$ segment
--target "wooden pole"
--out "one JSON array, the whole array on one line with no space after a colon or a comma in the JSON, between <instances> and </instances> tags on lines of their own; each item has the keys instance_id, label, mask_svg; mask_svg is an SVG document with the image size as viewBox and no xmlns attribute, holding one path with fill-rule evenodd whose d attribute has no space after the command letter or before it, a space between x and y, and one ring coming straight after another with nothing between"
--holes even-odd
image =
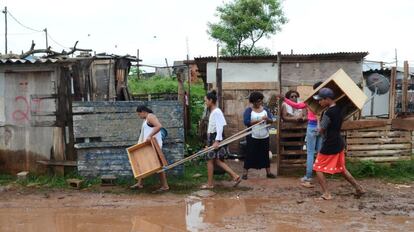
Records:
<instances>
[{"instance_id":1,"label":"wooden pole","mask_svg":"<svg viewBox=\"0 0 414 232\"><path fill-rule=\"evenodd\" d=\"M140 53L138 48L137 51L137 77L138 81L140 77L140 72L139 68L140 66L139 67L140 57Z\"/></svg>"},{"instance_id":2,"label":"wooden pole","mask_svg":"<svg viewBox=\"0 0 414 232\"><path fill-rule=\"evenodd\" d=\"M395 103L396 99L395 95L396 91L396 84L395 86L396 80L397 71L396 73L396 67L392 67L391 72L390 90L389 105L389 119L394 119L395 115Z\"/></svg>"},{"instance_id":3,"label":"wooden pole","mask_svg":"<svg viewBox=\"0 0 414 232\"><path fill-rule=\"evenodd\" d=\"M277 154L278 152L276 166L277 164L277 170L276 175L279 175L280 173L281 153L282 149L281 142L281 135L280 137L281 131L281 101L279 101L277 105L277 132L278 132L276 137L278 145L277 144L278 148ZM280 50L277 54L277 68L278 76L277 74L278 86L278 92L281 96L282 92L282 76L281 63L281 54Z\"/></svg>"},{"instance_id":4,"label":"wooden pole","mask_svg":"<svg viewBox=\"0 0 414 232\"><path fill-rule=\"evenodd\" d=\"M7 32L8 34L7 21L7 7L6 5L3 12L5 15L5 54L8 54L8 41L7 39L8 37Z\"/></svg>"},{"instance_id":5,"label":"wooden pole","mask_svg":"<svg viewBox=\"0 0 414 232\"><path fill-rule=\"evenodd\" d=\"M220 69L216 69L216 80L217 96L217 100L219 108L221 108L223 111L224 112L223 102L222 95L222 69L218 68Z\"/></svg>"},{"instance_id":6,"label":"wooden pole","mask_svg":"<svg viewBox=\"0 0 414 232\"><path fill-rule=\"evenodd\" d=\"M404 61L404 73L402 85L402 112L407 112L408 100L408 82L409 70L409 66L408 61Z\"/></svg>"},{"instance_id":7,"label":"wooden pole","mask_svg":"<svg viewBox=\"0 0 414 232\"><path fill-rule=\"evenodd\" d=\"M169 76L172 77L171 70L170 72L170 67L169 67L167 58L165 58L166 66Z\"/></svg>"},{"instance_id":8,"label":"wooden pole","mask_svg":"<svg viewBox=\"0 0 414 232\"><path fill-rule=\"evenodd\" d=\"M46 48L47 50L49 48L48 41L48 35L47 28L44 29L45 34Z\"/></svg>"},{"instance_id":9,"label":"wooden pole","mask_svg":"<svg viewBox=\"0 0 414 232\"><path fill-rule=\"evenodd\" d=\"M187 112L187 117L188 133L189 135L191 128L191 110L190 106L191 102L191 73L189 61L189 54L187 54L187 64L188 82L188 88L187 95L186 108L185 108ZM188 39L187 41L187 53L188 51Z\"/></svg>"}]
</instances>

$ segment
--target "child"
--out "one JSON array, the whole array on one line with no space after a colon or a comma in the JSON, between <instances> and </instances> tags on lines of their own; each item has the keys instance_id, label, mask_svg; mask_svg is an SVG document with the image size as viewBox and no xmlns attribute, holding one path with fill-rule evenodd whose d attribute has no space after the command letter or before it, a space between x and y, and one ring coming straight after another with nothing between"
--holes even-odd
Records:
<instances>
[{"instance_id":1,"label":"child","mask_svg":"<svg viewBox=\"0 0 414 232\"><path fill-rule=\"evenodd\" d=\"M340 133L343 120L343 109L336 105L334 101L334 94L332 90L328 88L321 88L317 95L313 96L314 99L319 101L319 104L323 107L328 107L328 109L322 114L319 131L323 138L322 147L317 155L313 168L317 175L318 181L321 186L323 193L320 199L327 200L333 199L328 189L324 173L334 174L341 173L348 182L355 188L357 197L363 195L365 192L361 185L358 184L354 178L348 171L345 166L345 160L344 147L345 145Z\"/></svg>"},{"instance_id":2,"label":"child","mask_svg":"<svg viewBox=\"0 0 414 232\"><path fill-rule=\"evenodd\" d=\"M213 151L208 153L207 156L208 179L208 183L200 187L203 189L210 189L214 188L213 173L214 175L214 164L219 166L231 176L234 182L234 187L238 185L241 180L240 176L235 173L224 161L226 154L226 150L223 146L219 148L219 144L223 139L223 132L224 128L227 124L222 111L216 106L217 100L216 92L214 90L205 95L205 103L209 110L210 114L209 118L207 134L208 140L208 145L217 148Z\"/></svg>"}]
</instances>

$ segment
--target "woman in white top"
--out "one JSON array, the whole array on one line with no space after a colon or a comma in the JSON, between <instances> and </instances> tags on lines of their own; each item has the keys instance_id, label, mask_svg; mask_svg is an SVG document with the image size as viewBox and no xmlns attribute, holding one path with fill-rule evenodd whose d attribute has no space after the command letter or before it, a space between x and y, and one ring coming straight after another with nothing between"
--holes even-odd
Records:
<instances>
[{"instance_id":1,"label":"woman in white top","mask_svg":"<svg viewBox=\"0 0 414 232\"><path fill-rule=\"evenodd\" d=\"M233 186L237 186L241 180L240 176L233 171L224 161L227 154L227 149L223 146L224 147L219 147L220 142L223 140L223 132L224 128L227 124L222 111L216 106L217 100L216 92L213 90L206 95L205 99L205 103L208 108L210 112L207 134L208 138L208 145L217 148L213 151L208 153L207 156L208 179L208 183L200 187L203 189L209 189L214 188L214 182L213 178L214 172L214 164L218 165L232 177L234 184Z\"/></svg>"},{"instance_id":2,"label":"woman in white top","mask_svg":"<svg viewBox=\"0 0 414 232\"><path fill-rule=\"evenodd\" d=\"M138 142L139 143L150 141L152 137L155 137L158 144L161 149L162 147L162 139L160 129L161 131L162 126L157 117L154 115L152 110L143 105L137 107L136 111L139 117L144 120L141 129L140 136ZM161 187L157 192L169 191L169 188L165 172L161 172L159 176L160 176ZM143 188L142 179L138 179L137 183L130 188Z\"/></svg>"},{"instance_id":3,"label":"woman in white top","mask_svg":"<svg viewBox=\"0 0 414 232\"><path fill-rule=\"evenodd\" d=\"M244 161L244 172L242 178L247 180L248 176L248 170L252 168L257 169L266 169L266 178L275 178L275 175L271 173L270 169L269 148L269 132L267 128L263 128L260 124L272 123L272 115L270 111L263 107L263 103L264 95L259 92L252 92L249 97L249 101L252 105L246 109L244 113L244 123L246 127L258 125L252 128L252 134L246 137L247 143L247 149L248 151Z\"/></svg>"}]
</instances>

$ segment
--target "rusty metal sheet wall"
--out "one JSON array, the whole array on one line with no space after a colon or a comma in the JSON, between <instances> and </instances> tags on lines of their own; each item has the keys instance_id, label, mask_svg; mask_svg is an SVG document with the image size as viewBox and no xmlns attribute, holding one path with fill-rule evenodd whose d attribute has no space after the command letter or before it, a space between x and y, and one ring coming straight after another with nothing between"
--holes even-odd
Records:
<instances>
[{"instance_id":1,"label":"rusty metal sheet wall","mask_svg":"<svg viewBox=\"0 0 414 232\"><path fill-rule=\"evenodd\" d=\"M55 111L56 107L54 100L46 99L33 99L31 95L56 94L56 70L52 68L48 70L43 69L40 71L26 71L18 72L18 68L12 72L0 72L0 147L0 172L10 172L14 173L25 170L32 171L41 171L36 164L36 160L43 159L50 159L51 150L53 145L53 127L32 127L33 122L37 120L32 114L38 112L51 111Z\"/></svg>"}]
</instances>

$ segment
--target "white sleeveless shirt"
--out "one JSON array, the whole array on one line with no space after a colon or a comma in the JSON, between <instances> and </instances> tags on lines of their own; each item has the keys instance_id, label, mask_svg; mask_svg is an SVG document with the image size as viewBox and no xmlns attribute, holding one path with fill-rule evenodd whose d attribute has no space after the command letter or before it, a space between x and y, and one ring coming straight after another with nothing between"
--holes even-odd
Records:
<instances>
[{"instance_id":1,"label":"white sleeveless shirt","mask_svg":"<svg viewBox=\"0 0 414 232\"><path fill-rule=\"evenodd\" d=\"M152 133L153 127L148 126L147 120L145 120L142 125L142 129L143 137L144 141L148 138L151 133ZM162 137L160 132L159 132L153 137L155 137L157 141L160 148L162 148Z\"/></svg>"}]
</instances>

